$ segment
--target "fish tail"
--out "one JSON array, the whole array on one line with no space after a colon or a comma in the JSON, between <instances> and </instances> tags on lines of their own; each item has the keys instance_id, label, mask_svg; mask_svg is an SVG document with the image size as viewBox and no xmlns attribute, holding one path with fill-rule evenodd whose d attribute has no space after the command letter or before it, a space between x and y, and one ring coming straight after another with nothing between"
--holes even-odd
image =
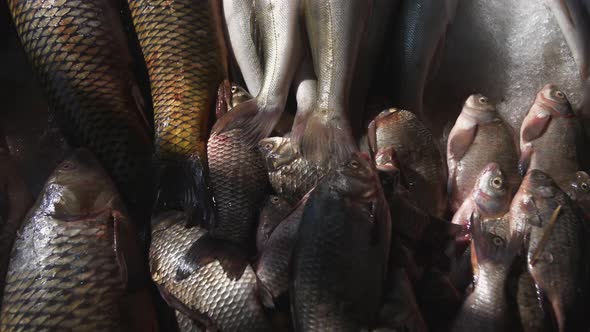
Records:
<instances>
[{"instance_id":1,"label":"fish tail","mask_svg":"<svg viewBox=\"0 0 590 332\"><path fill-rule=\"evenodd\" d=\"M154 214L168 210L179 210L184 211L187 216L188 225L198 225L209 226L211 218L212 204L206 179L205 170L202 162L196 153L184 160L160 159L155 162L157 169L156 192L156 199L154 207Z\"/></svg>"},{"instance_id":2,"label":"fish tail","mask_svg":"<svg viewBox=\"0 0 590 332\"><path fill-rule=\"evenodd\" d=\"M268 137L279 120L284 108L275 104L262 106L258 104L258 99L250 99L238 105L232 110L220 118L213 127L212 134L218 134L229 131L233 129L241 129L241 139L250 147L256 146L261 139Z\"/></svg>"},{"instance_id":3,"label":"fish tail","mask_svg":"<svg viewBox=\"0 0 590 332\"><path fill-rule=\"evenodd\" d=\"M522 246L522 234L519 232L515 232L505 239L490 232L490 231L484 220L479 216L473 213L470 218L472 233L472 242L474 246L478 264L481 265L487 262L489 263L503 265L509 265L517 254Z\"/></svg>"}]
</instances>

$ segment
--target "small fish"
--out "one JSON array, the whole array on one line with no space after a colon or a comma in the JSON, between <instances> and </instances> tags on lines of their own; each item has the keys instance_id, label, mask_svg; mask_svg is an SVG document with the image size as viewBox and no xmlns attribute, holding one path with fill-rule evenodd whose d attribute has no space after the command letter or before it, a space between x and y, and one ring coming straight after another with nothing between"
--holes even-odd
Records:
<instances>
[{"instance_id":1,"label":"small fish","mask_svg":"<svg viewBox=\"0 0 590 332\"><path fill-rule=\"evenodd\" d=\"M369 126L369 141L377 155L382 154L384 149L392 148L395 154L395 159L400 169L404 184L406 184L410 199L414 201L419 208L432 215L441 218L445 215L447 204L446 184L447 180L446 164L443 158L435 140L430 132L412 112L392 108L379 114Z\"/></svg>"},{"instance_id":2,"label":"small fish","mask_svg":"<svg viewBox=\"0 0 590 332\"><path fill-rule=\"evenodd\" d=\"M573 178L569 182L569 187L566 187L565 191L568 195L582 210L587 220L590 220L590 177L585 171L579 171L574 174Z\"/></svg>"},{"instance_id":3,"label":"small fish","mask_svg":"<svg viewBox=\"0 0 590 332\"><path fill-rule=\"evenodd\" d=\"M500 166L512 188L516 189L520 180L518 173L518 161L517 148L511 128L500 118L495 106L491 104L486 97L475 93L468 98L454 126L449 135L447 147L447 161L449 173L448 182L448 188L451 212L456 212L471 191L480 173L488 163L495 162Z\"/></svg>"},{"instance_id":4,"label":"small fish","mask_svg":"<svg viewBox=\"0 0 590 332\"><path fill-rule=\"evenodd\" d=\"M136 296L144 291L147 281L133 224L128 219L122 200L109 176L88 150L77 150L60 164L49 178L34 205L26 217L16 239L11 257L0 315L0 331L26 330L129 331L156 331L155 311L149 298ZM142 313L141 319L128 316L134 309Z\"/></svg>"},{"instance_id":5,"label":"small fish","mask_svg":"<svg viewBox=\"0 0 590 332\"><path fill-rule=\"evenodd\" d=\"M346 162L326 175L311 194L305 206L299 230L292 269L291 302L295 331L320 330L357 331L366 326L377 317L385 274L387 270L391 231L391 222L389 213L376 171L367 154L356 153Z\"/></svg>"},{"instance_id":6,"label":"small fish","mask_svg":"<svg viewBox=\"0 0 590 332\"><path fill-rule=\"evenodd\" d=\"M267 199L260 213L257 231L257 249L259 252L263 250L271 235L275 229L289 214L294 207L282 198L276 195L270 195Z\"/></svg>"},{"instance_id":7,"label":"small fish","mask_svg":"<svg viewBox=\"0 0 590 332\"><path fill-rule=\"evenodd\" d=\"M546 173L555 180L562 190L566 190L568 178L575 172L580 170L580 162L582 131L581 125L574 113L565 93L553 85L547 84L539 91L533 104L523 122L520 131L520 144L521 154L519 164L520 172L524 175L528 169L538 169Z\"/></svg>"}]
</instances>

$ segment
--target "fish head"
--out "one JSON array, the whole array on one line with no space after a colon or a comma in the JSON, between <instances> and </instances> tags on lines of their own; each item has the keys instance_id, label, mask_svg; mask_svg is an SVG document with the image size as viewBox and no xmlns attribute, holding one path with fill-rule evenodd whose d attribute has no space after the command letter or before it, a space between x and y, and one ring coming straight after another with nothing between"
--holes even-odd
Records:
<instances>
[{"instance_id":1,"label":"fish head","mask_svg":"<svg viewBox=\"0 0 590 332\"><path fill-rule=\"evenodd\" d=\"M237 106L242 103L253 98L253 96L244 88L237 84L233 83L230 88L231 97L230 98L230 105L229 109L230 111Z\"/></svg>"},{"instance_id":2,"label":"fish head","mask_svg":"<svg viewBox=\"0 0 590 332\"><path fill-rule=\"evenodd\" d=\"M472 118L485 121L493 119L497 117L497 111L495 105L489 101L488 97L481 94L473 94L468 97L463 106L462 113L466 113Z\"/></svg>"},{"instance_id":3,"label":"fish head","mask_svg":"<svg viewBox=\"0 0 590 332\"><path fill-rule=\"evenodd\" d=\"M488 217L496 216L506 212L510 203L510 186L505 174L501 169L499 164L493 162L488 164L487 164L481 172L476 182L472 196L473 199L479 209Z\"/></svg>"},{"instance_id":4,"label":"fish head","mask_svg":"<svg viewBox=\"0 0 590 332\"><path fill-rule=\"evenodd\" d=\"M575 173L573 180L569 183L568 194L572 200L576 202L584 212L585 215L590 217L590 177L585 171L579 171Z\"/></svg>"},{"instance_id":5,"label":"fish head","mask_svg":"<svg viewBox=\"0 0 590 332\"><path fill-rule=\"evenodd\" d=\"M547 110L555 116L567 117L575 117L573 110L565 93L556 86L552 84L547 84L539 91L537 95L535 100L535 104L541 108Z\"/></svg>"},{"instance_id":6,"label":"fish head","mask_svg":"<svg viewBox=\"0 0 590 332\"><path fill-rule=\"evenodd\" d=\"M521 189L522 189L536 198L549 198L554 197L560 191L555 182L549 175L542 171L537 169L533 169L528 172L523 180L521 185Z\"/></svg>"},{"instance_id":7,"label":"fish head","mask_svg":"<svg viewBox=\"0 0 590 332\"><path fill-rule=\"evenodd\" d=\"M297 154L293 148L290 139L286 137L269 137L263 139L259 142L258 147L267 165L267 169L270 171L275 171L279 169L283 166L289 164L297 158Z\"/></svg>"},{"instance_id":8,"label":"fish head","mask_svg":"<svg viewBox=\"0 0 590 332\"><path fill-rule=\"evenodd\" d=\"M349 160L342 164L335 170L338 175L337 181L334 181L333 188L347 196L354 198L371 199L376 193L375 188L376 182L379 182L375 167L367 153L357 152L352 154L351 158Z\"/></svg>"}]
</instances>

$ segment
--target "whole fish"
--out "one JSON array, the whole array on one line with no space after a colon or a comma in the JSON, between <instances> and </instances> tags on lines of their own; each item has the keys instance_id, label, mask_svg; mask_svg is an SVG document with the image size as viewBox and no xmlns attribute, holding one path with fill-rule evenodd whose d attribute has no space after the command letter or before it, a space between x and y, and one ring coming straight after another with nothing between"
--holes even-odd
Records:
<instances>
[{"instance_id":1,"label":"whole fish","mask_svg":"<svg viewBox=\"0 0 590 332\"><path fill-rule=\"evenodd\" d=\"M262 139L269 135L279 120L286 105L290 87L295 73L303 56L301 44L302 40L299 22L299 0L255 0L254 8L262 45L264 74L261 88L254 99L245 102L239 105L226 116L219 119L213 128L213 133L217 135L237 129L241 139L250 147L254 146Z\"/></svg>"},{"instance_id":2,"label":"whole fish","mask_svg":"<svg viewBox=\"0 0 590 332\"><path fill-rule=\"evenodd\" d=\"M408 111L392 108L379 114L369 126L369 141L378 156L384 149L392 147L395 153L395 159L400 169L403 182L407 187L409 198L413 200L419 208L432 215L441 218L445 215L447 206L446 183L446 164L442 157L436 142L429 130L420 122L414 114Z\"/></svg>"},{"instance_id":3,"label":"whole fish","mask_svg":"<svg viewBox=\"0 0 590 332\"><path fill-rule=\"evenodd\" d=\"M586 219L590 221L590 177L585 171L579 171L574 174L573 178L569 182L569 187L566 187L565 191L572 200L580 207L583 212Z\"/></svg>"},{"instance_id":4,"label":"whole fish","mask_svg":"<svg viewBox=\"0 0 590 332\"><path fill-rule=\"evenodd\" d=\"M511 321L506 292L506 283L510 267L522 244L522 240L519 233L507 238L503 238L488 231L487 226L481 218L472 217L472 225L474 249L478 258L477 262L479 271L474 290L465 301L462 308L453 325L452 331L500 331L509 330Z\"/></svg>"},{"instance_id":5,"label":"whole fish","mask_svg":"<svg viewBox=\"0 0 590 332\"><path fill-rule=\"evenodd\" d=\"M209 197L206 191L204 169L207 158L206 148L209 126L209 115L214 107L217 87L222 82L227 71L221 19L221 10L219 1L211 0L192 1L188 0L158 1L144 0L128 0L134 25L149 73L154 106L155 128L155 159L157 170L157 194L156 209L181 209L197 221L207 221L209 217Z\"/></svg>"},{"instance_id":6,"label":"whole fish","mask_svg":"<svg viewBox=\"0 0 590 332\"><path fill-rule=\"evenodd\" d=\"M547 84L539 91L533 104L523 122L520 131L520 144L521 154L519 164L521 175L529 169L538 169L546 173L555 180L558 185L564 190L571 175L580 169L580 162L582 131L581 125L574 113L565 93L553 85Z\"/></svg>"},{"instance_id":7,"label":"whole fish","mask_svg":"<svg viewBox=\"0 0 590 332\"><path fill-rule=\"evenodd\" d=\"M357 331L366 326L377 316L388 259L391 233L391 220L376 172L367 155L356 153L346 162L328 174L310 195L304 209L293 259L291 292L292 296L291 302L295 331L322 330Z\"/></svg>"},{"instance_id":8,"label":"whole fish","mask_svg":"<svg viewBox=\"0 0 590 332\"><path fill-rule=\"evenodd\" d=\"M568 330L580 323L582 318L580 310L584 306L583 297L587 291L586 252L585 246L586 236L583 219L575 213L571 201L567 196L547 174L539 170L533 169L525 177L520 188L511 205L511 229L513 233L520 233L528 237L527 254L527 267L533 278L540 292L550 303L560 331Z\"/></svg>"},{"instance_id":9,"label":"whole fish","mask_svg":"<svg viewBox=\"0 0 590 332\"><path fill-rule=\"evenodd\" d=\"M152 278L168 303L177 310L208 328L226 331L261 331L270 330L270 326L256 295L256 276L242 252L231 245L211 238L205 229L198 226L185 228L186 216L179 211L168 211L160 214L152 220L152 244L150 250L150 266ZM179 271L185 256L198 260L200 266L186 274ZM195 243L208 242L208 246L201 245L202 251L195 251Z\"/></svg>"},{"instance_id":10,"label":"whole fish","mask_svg":"<svg viewBox=\"0 0 590 332\"><path fill-rule=\"evenodd\" d=\"M352 152L357 151L356 143L352 136L349 112L357 112L361 110L349 110L349 101L352 82L355 71L361 40L364 36L372 5L371 1L321 0L303 0L306 26L315 72L317 76L317 94L313 109L306 118L305 125L300 127L302 131L293 131L292 136L295 149L300 152L306 158L323 167L327 166L336 167L347 160Z\"/></svg>"},{"instance_id":11,"label":"whole fish","mask_svg":"<svg viewBox=\"0 0 590 332\"><path fill-rule=\"evenodd\" d=\"M133 214L140 214L151 201L151 188L149 172L152 151L151 130L143 112L138 86L132 71L132 60L116 2L103 0L80 1L10 0L8 5L24 49L41 81L49 98L51 107L70 145L86 147L92 151L113 178ZM132 218L140 224L144 219Z\"/></svg>"},{"instance_id":12,"label":"whole fish","mask_svg":"<svg viewBox=\"0 0 590 332\"><path fill-rule=\"evenodd\" d=\"M0 317L0 331L27 330L96 331L157 331L154 310L149 300L143 299L134 303L128 300L142 292L142 285L146 285L141 255L132 224L128 218L121 199L112 181L90 152L86 150L77 150L57 167L46 183L35 204L28 214L19 233L12 252ZM142 317L138 326L134 324L137 320L128 315L129 310L139 306Z\"/></svg>"},{"instance_id":13,"label":"whole fish","mask_svg":"<svg viewBox=\"0 0 590 332\"><path fill-rule=\"evenodd\" d=\"M271 195L267 199L261 211L259 216L256 240L257 240L257 249L259 252L263 250L269 240L271 235L275 229L289 214L292 210L293 206L282 198L275 195Z\"/></svg>"},{"instance_id":14,"label":"whole fish","mask_svg":"<svg viewBox=\"0 0 590 332\"><path fill-rule=\"evenodd\" d=\"M486 97L475 93L468 98L448 138L447 151L447 161L449 173L448 187L450 206L453 213L457 210L471 191L482 169L490 162L496 162L504 173L512 188L516 188L520 180L518 173L518 163L517 148L511 128L500 118L495 108Z\"/></svg>"},{"instance_id":15,"label":"whole fish","mask_svg":"<svg viewBox=\"0 0 590 332\"><path fill-rule=\"evenodd\" d=\"M270 183L277 195L283 198L292 204L296 203L316 185L320 179L327 171L325 168L318 166L311 161L304 158L294 150L291 139L286 137L271 137L260 140L259 147L266 162Z\"/></svg>"},{"instance_id":16,"label":"whole fish","mask_svg":"<svg viewBox=\"0 0 590 332\"><path fill-rule=\"evenodd\" d=\"M448 25L452 22L459 0L402 0L395 26L395 36L391 51L393 70L395 81L396 92L393 93L395 104L416 113L422 119L424 118L423 109L424 92L428 78L436 71L438 62L443 55L443 50Z\"/></svg>"}]
</instances>

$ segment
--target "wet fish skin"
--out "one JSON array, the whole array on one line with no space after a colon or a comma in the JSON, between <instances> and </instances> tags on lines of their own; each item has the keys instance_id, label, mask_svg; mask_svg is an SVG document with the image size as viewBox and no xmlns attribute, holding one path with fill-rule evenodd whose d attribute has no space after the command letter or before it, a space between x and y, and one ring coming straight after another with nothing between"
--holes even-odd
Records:
<instances>
[{"instance_id":1,"label":"wet fish skin","mask_svg":"<svg viewBox=\"0 0 590 332\"><path fill-rule=\"evenodd\" d=\"M294 256L291 290L292 294L291 305L295 330L324 330L357 331L376 318L388 260L391 231L391 222L376 172L367 155L357 153L352 155L351 159L329 173L311 194L304 210Z\"/></svg>"},{"instance_id":2,"label":"wet fish skin","mask_svg":"<svg viewBox=\"0 0 590 332\"><path fill-rule=\"evenodd\" d=\"M448 183L448 188L451 212L456 212L471 191L482 169L490 162L495 162L499 164L512 188L517 188L519 181L517 148L511 128L500 118L496 109L484 95L474 94L468 98L454 126L449 135L447 147L447 163L449 172Z\"/></svg>"},{"instance_id":3,"label":"wet fish skin","mask_svg":"<svg viewBox=\"0 0 590 332\"><path fill-rule=\"evenodd\" d=\"M293 205L292 205L277 195L270 195L266 200L264 205L259 215L257 234L256 238L257 242L257 249L259 253L266 247L271 235L275 229L289 214L293 208Z\"/></svg>"},{"instance_id":4,"label":"wet fish skin","mask_svg":"<svg viewBox=\"0 0 590 332\"><path fill-rule=\"evenodd\" d=\"M195 244L210 236L204 228L197 226L185 228L186 216L179 211L170 211L159 214L152 221L152 245L150 249L150 267L152 278L169 304L180 312L210 329L218 329L226 331L265 331L271 328L256 295L256 276L244 257L224 249L232 245L224 244L211 259L185 278L177 278L177 267ZM232 270L234 266L238 270Z\"/></svg>"},{"instance_id":5,"label":"wet fish skin","mask_svg":"<svg viewBox=\"0 0 590 332\"><path fill-rule=\"evenodd\" d=\"M134 227L127 217L121 198L117 192L114 184L90 152L86 150L76 150L72 155L60 164L49 178L33 207L25 218L12 252L0 317L0 329L4 331L19 330L110 331L157 331L157 323L154 319L155 313L149 298L141 297L143 287L146 283L138 244L135 237ZM130 307L140 311L143 316L141 320L126 315ZM133 303L132 298L141 299Z\"/></svg>"},{"instance_id":6,"label":"wet fish skin","mask_svg":"<svg viewBox=\"0 0 590 332\"><path fill-rule=\"evenodd\" d=\"M519 164L520 171L523 175L528 169L538 169L546 173L556 181L564 191L567 185L568 177L580 169L580 162L582 131L580 123L574 113L566 95L556 85L546 84L538 93L535 100L523 122L520 131L520 144L521 154Z\"/></svg>"},{"instance_id":7,"label":"wet fish skin","mask_svg":"<svg viewBox=\"0 0 590 332\"><path fill-rule=\"evenodd\" d=\"M590 177L585 171L579 171L574 174L569 183L569 187L566 187L565 191L568 195L581 209L586 219L590 221Z\"/></svg>"},{"instance_id":8,"label":"wet fish skin","mask_svg":"<svg viewBox=\"0 0 590 332\"><path fill-rule=\"evenodd\" d=\"M432 215L441 218L445 215L447 204L446 184L447 180L446 164L431 133L414 114L408 111L392 108L380 113L369 127L370 135L373 139L374 150L377 154L384 149L392 147L403 178L408 186L409 198L416 202L419 208Z\"/></svg>"},{"instance_id":9,"label":"wet fish skin","mask_svg":"<svg viewBox=\"0 0 590 332\"><path fill-rule=\"evenodd\" d=\"M293 86L295 90L297 107L296 113L290 135L290 138L294 141L298 141L305 128L307 118L313 110L314 104L317 97L317 78L314 71L313 62L311 56L308 51L303 60L295 75Z\"/></svg>"},{"instance_id":10,"label":"wet fish skin","mask_svg":"<svg viewBox=\"0 0 590 332\"><path fill-rule=\"evenodd\" d=\"M199 332L203 330L198 326L199 325L195 322L190 318L182 313L178 311L175 311L175 316L177 321L178 327L179 332Z\"/></svg>"},{"instance_id":11,"label":"wet fish skin","mask_svg":"<svg viewBox=\"0 0 590 332\"><path fill-rule=\"evenodd\" d=\"M516 289L509 291L509 294L514 294L515 298L521 326L524 331L552 331L552 325L542 305L542 300L532 277L526 268L526 264L523 257L519 257L515 262L513 267L516 273L508 278L514 278L516 283Z\"/></svg>"}]
</instances>

